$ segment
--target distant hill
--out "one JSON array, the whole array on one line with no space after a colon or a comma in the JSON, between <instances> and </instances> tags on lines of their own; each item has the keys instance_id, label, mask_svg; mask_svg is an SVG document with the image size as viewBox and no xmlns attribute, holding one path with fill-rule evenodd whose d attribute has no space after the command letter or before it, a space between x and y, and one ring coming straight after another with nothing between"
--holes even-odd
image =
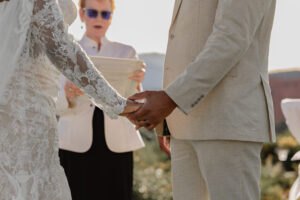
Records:
<instances>
[{"instance_id":1,"label":"distant hill","mask_svg":"<svg viewBox=\"0 0 300 200\"><path fill-rule=\"evenodd\" d=\"M158 90L162 89L163 69L165 56L164 54L156 53L146 53L138 55L140 56L138 57L145 62L147 66L145 78L142 84L145 91L146 90Z\"/></svg>"},{"instance_id":2,"label":"distant hill","mask_svg":"<svg viewBox=\"0 0 300 200\"><path fill-rule=\"evenodd\" d=\"M283 114L281 110L281 100L285 98L300 98L300 68L287 68L289 69L279 70L274 70L269 72L270 85L271 89L274 106L275 118L275 122L277 123L281 123L285 121Z\"/></svg>"}]
</instances>

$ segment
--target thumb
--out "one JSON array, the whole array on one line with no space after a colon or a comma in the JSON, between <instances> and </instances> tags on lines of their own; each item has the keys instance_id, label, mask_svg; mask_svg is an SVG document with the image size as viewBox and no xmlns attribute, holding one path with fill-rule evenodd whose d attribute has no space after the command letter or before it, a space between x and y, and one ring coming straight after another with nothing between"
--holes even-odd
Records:
<instances>
[{"instance_id":1,"label":"thumb","mask_svg":"<svg viewBox=\"0 0 300 200\"><path fill-rule=\"evenodd\" d=\"M146 96L146 92L139 92L141 93L137 93L127 98L134 101L136 100L140 100L145 99L147 95Z\"/></svg>"}]
</instances>

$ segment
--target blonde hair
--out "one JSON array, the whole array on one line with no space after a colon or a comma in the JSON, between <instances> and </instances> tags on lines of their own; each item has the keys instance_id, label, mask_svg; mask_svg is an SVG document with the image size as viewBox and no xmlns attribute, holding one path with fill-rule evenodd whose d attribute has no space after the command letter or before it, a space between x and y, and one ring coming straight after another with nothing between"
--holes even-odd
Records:
<instances>
[{"instance_id":1,"label":"blonde hair","mask_svg":"<svg viewBox=\"0 0 300 200\"><path fill-rule=\"evenodd\" d=\"M81 8L85 8L86 0L79 0L79 7ZM115 1L114 0L110 0L112 7L112 11L114 11L115 7Z\"/></svg>"}]
</instances>

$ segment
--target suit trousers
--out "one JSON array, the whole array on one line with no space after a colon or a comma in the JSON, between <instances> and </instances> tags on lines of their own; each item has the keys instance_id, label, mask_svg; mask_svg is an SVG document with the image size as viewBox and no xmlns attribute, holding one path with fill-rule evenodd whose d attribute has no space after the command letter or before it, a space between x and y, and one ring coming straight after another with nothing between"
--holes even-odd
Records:
<instances>
[{"instance_id":1,"label":"suit trousers","mask_svg":"<svg viewBox=\"0 0 300 200\"><path fill-rule=\"evenodd\" d=\"M172 155L171 160L172 167L173 195L174 200L260 200L260 178L261 162L260 153L262 149L263 143L253 142L214 140L208 140L204 141L196 140L180 140L172 137L171 140L171 151Z\"/></svg>"}]
</instances>

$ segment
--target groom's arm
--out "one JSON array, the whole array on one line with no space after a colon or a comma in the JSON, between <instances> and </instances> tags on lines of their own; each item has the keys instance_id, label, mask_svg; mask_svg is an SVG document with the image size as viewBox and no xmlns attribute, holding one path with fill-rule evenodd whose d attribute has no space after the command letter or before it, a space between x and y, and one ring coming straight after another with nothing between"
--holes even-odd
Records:
<instances>
[{"instance_id":1,"label":"groom's arm","mask_svg":"<svg viewBox=\"0 0 300 200\"><path fill-rule=\"evenodd\" d=\"M204 48L194 61L188 65L185 71L172 83L165 89L165 91L171 99L175 102L182 112L189 114L193 109L222 79L238 62L247 51L262 20L266 12L270 8L272 0L219 0L212 32L208 39Z\"/></svg>"}]
</instances>

